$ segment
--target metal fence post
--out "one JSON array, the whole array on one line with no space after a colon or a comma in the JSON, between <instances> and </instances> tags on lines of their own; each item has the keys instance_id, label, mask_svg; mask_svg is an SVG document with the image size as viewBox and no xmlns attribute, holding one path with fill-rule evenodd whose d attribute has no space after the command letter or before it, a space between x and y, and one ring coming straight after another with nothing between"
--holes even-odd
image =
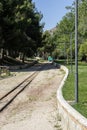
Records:
<instances>
[{"instance_id":1,"label":"metal fence post","mask_svg":"<svg viewBox=\"0 0 87 130\"><path fill-rule=\"evenodd\" d=\"M78 0L75 0L75 102L78 103Z\"/></svg>"}]
</instances>

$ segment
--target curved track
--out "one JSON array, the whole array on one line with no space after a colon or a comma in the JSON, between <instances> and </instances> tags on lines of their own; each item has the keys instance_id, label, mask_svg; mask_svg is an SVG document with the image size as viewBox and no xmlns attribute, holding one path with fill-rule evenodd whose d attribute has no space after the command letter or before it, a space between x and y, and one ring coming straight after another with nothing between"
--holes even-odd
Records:
<instances>
[{"instance_id":1,"label":"curved track","mask_svg":"<svg viewBox=\"0 0 87 130\"><path fill-rule=\"evenodd\" d=\"M10 91L4 95L4 96L0 98L0 112L2 112L14 99L27 87L38 74L40 72L35 72L27 78L22 82Z\"/></svg>"},{"instance_id":2,"label":"curved track","mask_svg":"<svg viewBox=\"0 0 87 130\"><path fill-rule=\"evenodd\" d=\"M44 66L44 65L41 67L39 67L38 71L36 71L23 81L18 85L11 90L0 98L0 112L1 112L5 109L6 109L9 104L23 91L33 80L43 68Z\"/></svg>"}]
</instances>

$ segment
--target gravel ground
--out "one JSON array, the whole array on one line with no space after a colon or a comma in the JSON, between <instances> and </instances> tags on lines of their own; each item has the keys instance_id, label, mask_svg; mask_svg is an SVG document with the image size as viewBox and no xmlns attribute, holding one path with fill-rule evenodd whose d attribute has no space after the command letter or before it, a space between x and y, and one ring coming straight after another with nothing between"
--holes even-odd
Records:
<instances>
[{"instance_id":1,"label":"gravel ground","mask_svg":"<svg viewBox=\"0 0 87 130\"><path fill-rule=\"evenodd\" d=\"M62 130L61 127L61 123L60 118L58 115L57 104L56 93L57 89L63 78L64 74L64 72L59 69L55 68L52 64L48 63L44 70L39 73L38 75L28 87L20 94L15 99L8 108L1 113L0 114L0 130ZM16 72L11 72L15 75L14 76L6 79L0 80L0 97L23 80L36 70L37 67L31 67L31 68L24 70Z\"/></svg>"}]
</instances>

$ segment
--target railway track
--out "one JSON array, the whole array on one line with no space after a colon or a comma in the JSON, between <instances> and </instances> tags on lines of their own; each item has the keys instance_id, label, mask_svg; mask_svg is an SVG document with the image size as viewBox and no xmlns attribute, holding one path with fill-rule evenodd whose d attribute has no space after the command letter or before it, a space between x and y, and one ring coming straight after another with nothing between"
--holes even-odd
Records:
<instances>
[{"instance_id":1,"label":"railway track","mask_svg":"<svg viewBox=\"0 0 87 130\"><path fill-rule=\"evenodd\" d=\"M38 74L45 66L44 64L42 67L39 67L38 71L36 71L28 77L18 85L11 90L0 98L0 112L4 111L3 110L7 108L8 105L9 107L10 103L12 103L13 100L26 88L34 79Z\"/></svg>"}]
</instances>

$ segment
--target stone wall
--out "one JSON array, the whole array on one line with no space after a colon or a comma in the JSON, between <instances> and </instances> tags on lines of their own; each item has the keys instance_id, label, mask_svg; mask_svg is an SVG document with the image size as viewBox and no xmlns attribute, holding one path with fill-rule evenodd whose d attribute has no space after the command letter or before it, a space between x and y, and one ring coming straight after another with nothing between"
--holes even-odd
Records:
<instances>
[{"instance_id":1,"label":"stone wall","mask_svg":"<svg viewBox=\"0 0 87 130\"><path fill-rule=\"evenodd\" d=\"M57 95L58 105L58 111L61 118L62 128L62 130L87 130L87 119L78 112L67 103L64 99L62 95L62 88L66 79L67 79L68 73L68 69L66 67L62 66L61 65L61 69L63 69L66 73L64 77L62 82L61 82L60 86L57 91Z\"/></svg>"}]
</instances>

